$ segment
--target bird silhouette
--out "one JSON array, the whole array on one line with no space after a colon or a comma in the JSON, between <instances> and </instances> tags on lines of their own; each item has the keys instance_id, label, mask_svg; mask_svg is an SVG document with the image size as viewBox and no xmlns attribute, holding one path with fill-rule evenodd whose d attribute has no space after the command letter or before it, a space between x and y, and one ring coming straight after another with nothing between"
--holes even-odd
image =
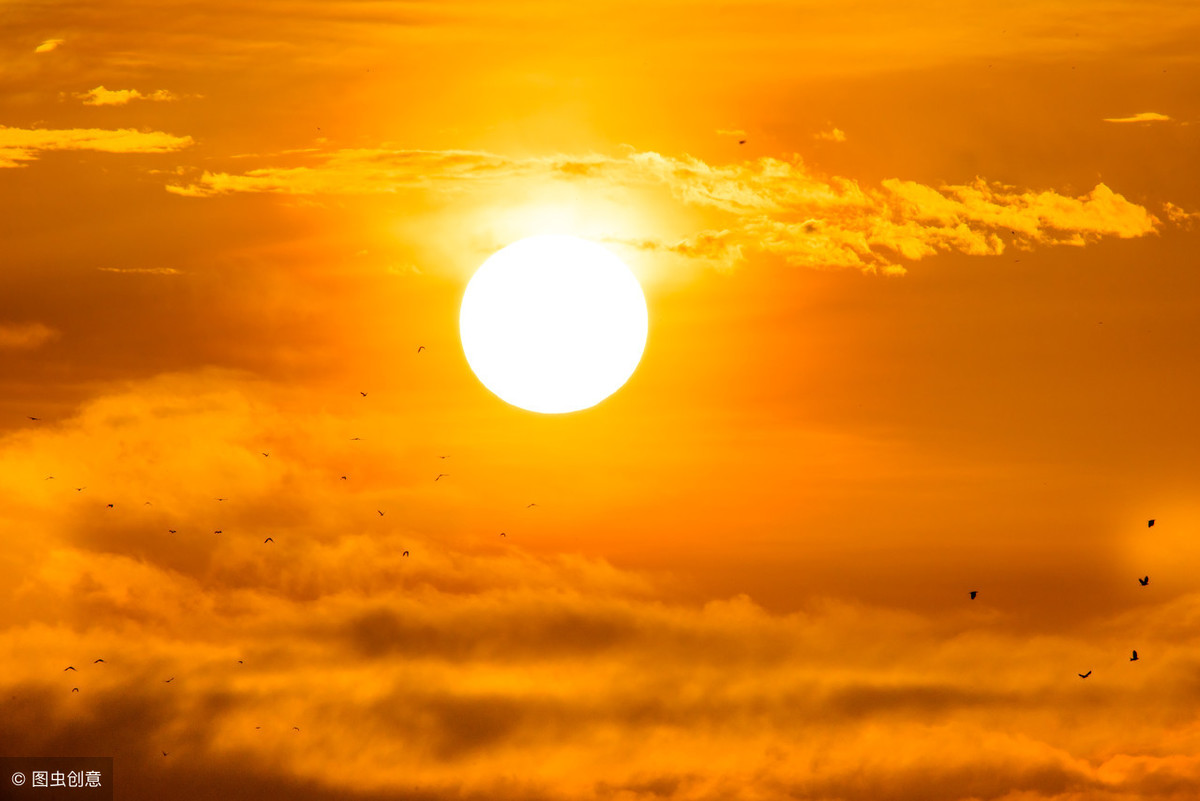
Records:
<instances>
[{"instance_id":1,"label":"bird silhouette","mask_svg":"<svg viewBox=\"0 0 1200 801\"><path fill-rule=\"evenodd\" d=\"M79 688L77 687L73 688L72 687L72 692L77 693L79 692Z\"/></svg>"},{"instance_id":2,"label":"bird silhouette","mask_svg":"<svg viewBox=\"0 0 1200 801\"><path fill-rule=\"evenodd\" d=\"M1148 527L1153 527L1155 523L1155 519L1149 519L1148 523Z\"/></svg>"},{"instance_id":3,"label":"bird silhouette","mask_svg":"<svg viewBox=\"0 0 1200 801\"><path fill-rule=\"evenodd\" d=\"M264 457L269 457L269 453L267 452L261 452Z\"/></svg>"},{"instance_id":4,"label":"bird silhouette","mask_svg":"<svg viewBox=\"0 0 1200 801\"><path fill-rule=\"evenodd\" d=\"M1138 655L1136 650L1133 650L1129 661L1137 661L1138 659Z\"/></svg>"},{"instance_id":5,"label":"bird silhouette","mask_svg":"<svg viewBox=\"0 0 1200 801\"><path fill-rule=\"evenodd\" d=\"M403 557L408 557L409 555L409 551L405 550L402 554Z\"/></svg>"},{"instance_id":6,"label":"bird silhouette","mask_svg":"<svg viewBox=\"0 0 1200 801\"><path fill-rule=\"evenodd\" d=\"M106 506L106 508L114 508L114 504L110 503L109 502Z\"/></svg>"},{"instance_id":7,"label":"bird silhouette","mask_svg":"<svg viewBox=\"0 0 1200 801\"><path fill-rule=\"evenodd\" d=\"M76 668L73 666L68 666L64 668L64 671L70 670L71 671L75 671L77 672Z\"/></svg>"},{"instance_id":8,"label":"bird silhouette","mask_svg":"<svg viewBox=\"0 0 1200 801\"><path fill-rule=\"evenodd\" d=\"M164 757L168 756L168 752L162 751L161 752L163 757Z\"/></svg>"},{"instance_id":9,"label":"bird silhouette","mask_svg":"<svg viewBox=\"0 0 1200 801\"><path fill-rule=\"evenodd\" d=\"M177 533L177 530L173 530L169 529L168 532L172 534Z\"/></svg>"},{"instance_id":10,"label":"bird silhouette","mask_svg":"<svg viewBox=\"0 0 1200 801\"><path fill-rule=\"evenodd\" d=\"M500 536L505 537L506 537L506 533L504 532L500 532Z\"/></svg>"},{"instance_id":11,"label":"bird silhouette","mask_svg":"<svg viewBox=\"0 0 1200 801\"><path fill-rule=\"evenodd\" d=\"M419 353L426 348L425 347L425 346L422 345L418 347L417 352Z\"/></svg>"},{"instance_id":12,"label":"bird silhouette","mask_svg":"<svg viewBox=\"0 0 1200 801\"><path fill-rule=\"evenodd\" d=\"M435 477L435 482L439 480L440 480L441 477L449 477L449 474L438 474L436 478Z\"/></svg>"},{"instance_id":13,"label":"bird silhouette","mask_svg":"<svg viewBox=\"0 0 1200 801\"><path fill-rule=\"evenodd\" d=\"M214 499L218 502L227 500L227 498L221 497Z\"/></svg>"},{"instance_id":14,"label":"bird silhouette","mask_svg":"<svg viewBox=\"0 0 1200 801\"><path fill-rule=\"evenodd\" d=\"M362 439L359 437L353 437L355 438L350 438L350 441L359 441Z\"/></svg>"},{"instance_id":15,"label":"bird silhouette","mask_svg":"<svg viewBox=\"0 0 1200 801\"><path fill-rule=\"evenodd\" d=\"M224 532L221 530L214 530L214 534L219 534Z\"/></svg>"},{"instance_id":16,"label":"bird silhouette","mask_svg":"<svg viewBox=\"0 0 1200 801\"><path fill-rule=\"evenodd\" d=\"M1148 575L1137 580L1141 586L1147 586L1149 581Z\"/></svg>"},{"instance_id":17,"label":"bird silhouette","mask_svg":"<svg viewBox=\"0 0 1200 801\"><path fill-rule=\"evenodd\" d=\"M977 594L977 591L970 591L970 597L972 600L976 598Z\"/></svg>"},{"instance_id":18,"label":"bird silhouette","mask_svg":"<svg viewBox=\"0 0 1200 801\"><path fill-rule=\"evenodd\" d=\"M377 510L378 514L381 516L385 515L384 514L384 512L380 510Z\"/></svg>"},{"instance_id":19,"label":"bird silhouette","mask_svg":"<svg viewBox=\"0 0 1200 801\"><path fill-rule=\"evenodd\" d=\"M530 508L538 505L535 503L529 503L526 508Z\"/></svg>"},{"instance_id":20,"label":"bird silhouette","mask_svg":"<svg viewBox=\"0 0 1200 801\"><path fill-rule=\"evenodd\" d=\"M367 393L365 392L361 392L360 390L360 394L362 397L366 397L367 395Z\"/></svg>"},{"instance_id":21,"label":"bird silhouette","mask_svg":"<svg viewBox=\"0 0 1200 801\"><path fill-rule=\"evenodd\" d=\"M30 419L32 421L40 421L41 418L29 416L28 419Z\"/></svg>"},{"instance_id":22,"label":"bird silhouette","mask_svg":"<svg viewBox=\"0 0 1200 801\"><path fill-rule=\"evenodd\" d=\"M264 540L264 544L269 543L267 542L273 543L274 541L272 537L269 537Z\"/></svg>"},{"instance_id":23,"label":"bird silhouette","mask_svg":"<svg viewBox=\"0 0 1200 801\"><path fill-rule=\"evenodd\" d=\"M85 487L77 487L79 488L75 488L77 492L81 492L83 490L87 488Z\"/></svg>"},{"instance_id":24,"label":"bird silhouette","mask_svg":"<svg viewBox=\"0 0 1200 801\"><path fill-rule=\"evenodd\" d=\"M739 145L743 145L748 141L744 139L740 140L738 142Z\"/></svg>"},{"instance_id":25,"label":"bird silhouette","mask_svg":"<svg viewBox=\"0 0 1200 801\"><path fill-rule=\"evenodd\" d=\"M348 477L344 475L339 478L342 480L348 480Z\"/></svg>"},{"instance_id":26,"label":"bird silhouette","mask_svg":"<svg viewBox=\"0 0 1200 801\"><path fill-rule=\"evenodd\" d=\"M438 457L440 459L444 459L449 458L449 455L442 455Z\"/></svg>"},{"instance_id":27,"label":"bird silhouette","mask_svg":"<svg viewBox=\"0 0 1200 801\"><path fill-rule=\"evenodd\" d=\"M43 480L51 480L55 478L54 476L48 476Z\"/></svg>"},{"instance_id":28,"label":"bird silhouette","mask_svg":"<svg viewBox=\"0 0 1200 801\"><path fill-rule=\"evenodd\" d=\"M97 658L99 659L94 660L93 664L99 663L103 663L106 661L102 658Z\"/></svg>"},{"instance_id":29,"label":"bird silhouette","mask_svg":"<svg viewBox=\"0 0 1200 801\"><path fill-rule=\"evenodd\" d=\"M294 726L292 727L294 731L299 732L300 730L298 727Z\"/></svg>"},{"instance_id":30,"label":"bird silhouette","mask_svg":"<svg viewBox=\"0 0 1200 801\"><path fill-rule=\"evenodd\" d=\"M1091 675L1092 671L1090 669L1087 673L1083 674L1078 674L1080 678L1084 678L1085 679Z\"/></svg>"},{"instance_id":31,"label":"bird silhouette","mask_svg":"<svg viewBox=\"0 0 1200 801\"><path fill-rule=\"evenodd\" d=\"M175 677L172 676L172 677L166 680L164 680L164 683L169 683L173 681Z\"/></svg>"},{"instance_id":32,"label":"bird silhouette","mask_svg":"<svg viewBox=\"0 0 1200 801\"><path fill-rule=\"evenodd\" d=\"M243 660L237 660L237 663L240 664L244 664Z\"/></svg>"}]
</instances>

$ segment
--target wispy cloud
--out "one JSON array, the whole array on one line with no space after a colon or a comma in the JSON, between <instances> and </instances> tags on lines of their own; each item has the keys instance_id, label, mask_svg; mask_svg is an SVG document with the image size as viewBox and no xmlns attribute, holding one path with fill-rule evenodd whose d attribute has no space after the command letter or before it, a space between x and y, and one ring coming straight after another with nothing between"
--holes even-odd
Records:
<instances>
[{"instance_id":1,"label":"wispy cloud","mask_svg":"<svg viewBox=\"0 0 1200 801\"><path fill-rule=\"evenodd\" d=\"M1157 122L1162 121L1172 121L1170 116L1155 112L1141 112L1131 116L1115 118L1105 118L1104 121L1115 123Z\"/></svg>"},{"instance_id":2,"label":"wispy cloud","mask_svg":"<svg viewBox=\"0 0 1200 801\"><path fill-rule=\"evenodd\" d=\"M177 275L184 274L176 268L159 267L141 268L99 267L98 270L106 272L129 274Z\"/></svg>"},{"instance_id":3,"label":"wispy cloud","mask_svg":"<svg viewBox=\"0 0 1200 801\"><path fill-rule=\"evenodd\" d=\"M814 134L814 138L820 140L836 142L842 142L846 141L846 134L840 129L835 127L830 130L821 132Z\"/></svg>"},{"instance_id":4,"label":"wispy cloud","mask_svg":"<svg viewBox=\"0 0 1200 801\"><path fill-rule=\"evenodd\" d=\"M968 184L935 187L912 181L886 178L878 187L864 186L854 179L816 174L798 157L714 165L689 156L671 157L652 152L632 152L622 158L598 155L511 158L480 151L340 150L302 166L258 168L241 173L205 172L190 181L167 186L168 192L201 198L246 191L305 195L373 193L424 190L451 192L488 182L564 180L592 182L614 189L664 189L679 203L723 214L719 238L700 231L680 242L639 242L634 246L691 255L727 266L756 251L774 254L799 267L847 267L896 275L907 271L901 261L916 261L944 251L997 256L1009 246L1083 245L1104 236L1127 238L1151 235L1161 222L1144 208L1101 184L1080 196L1006 186L979 178Z\"/></svg>"},{"instance_id":5,"label":"wispy cloud","mask_svg":"<svg viewBox=\"0 0 1200 801\"><path fill-rule=\"evenodd\" d=\"M157 131L140 131L133 129L29 129L0 126L0 168L25 166L21 163L36 160L42 151L63 150L88 150L113 153L163 153L177 151L189 146L194 142L190 136L179 136Z\"/></svg>"},{"instance_id":6,"label":"wispy cloud","mask_svg":"<svg viewBox=\"0 0 1200 801\"><path fill-rule=\"evenodd\" d=\"M33 53L42 54L50 52L59 47L65 40L58 38L52 38L44 41L35 47Z\"/></svg>"},{"instance_id":7,"label":"wispy cloud","mask_svg":"<svg viewBox=\"0 0 1200 801\"><path fill-rule=\"evenodd\" d=\"M143 100L159 102L178 100L177 96L167 90L162 89L147 93L134 89L110 90L101 85L85 92L78 93L74 96L83 101L84 105L100 106L105 105L124 105L134 100Z\"/></svg>"},{"instance_id":8,"label":"wispy cloud","mask_svg":"<svg viewBox=\"0 0 1200 801\"><path fill-rule=\"evenodd\" d=\"M0 349L25 350L35 349L56 338L60 335L58 331L42 323L34 322L32 323L0 323Z\"/></svg>"}]
</instances>

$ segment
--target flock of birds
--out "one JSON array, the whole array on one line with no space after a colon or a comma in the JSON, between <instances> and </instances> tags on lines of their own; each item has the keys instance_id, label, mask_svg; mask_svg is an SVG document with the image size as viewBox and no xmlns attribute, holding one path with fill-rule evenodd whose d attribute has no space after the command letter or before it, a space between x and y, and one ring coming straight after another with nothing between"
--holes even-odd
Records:
<instances>
[{"instance_id":1,"label":"flock of birds","mask_svg":"<svg viewBox=\"0 0 1200 801\"><path fill-rule=\"evenodd\" d=\"M1137 579L1140 586L1144 587L1148 586L1150 579L1148 575ZM1136 649L1134 649L1128 661L1138 661L1139 657ZM1093 671L1090 669L1085 673L1076 674L1082 679L1089 678ZM970 600L975 600L978 594L978 590L970 590L969 594ZM1148 519L1148 527L1153 527L1155 524L1155 519Z\"/></svg>"},{"instance_id":2,"label":"flock of birds","mask_svg":"<svg viewBox=\"0 0 1200 801\"><path fill-rule=\"evenodd\" d=\"M443 478L450 478L450 473L438 473L434 480L435 484ZM274 544L276 540L271 536L267 536L263 544ZM79 672L75 666L69 664L63 671ZM34 416L27 416L30 421L41 422L43 418ZM92 664L107 664L103 658L94 659ZM231 499L225 497L216 497L215 502L224 502ZM115 509L115 503L105 503L105 509ZM175 679L174 675L162 682L170 685ZM80 687L72 687L70 693L80 693ZM88 487L84 486L74 488L76 492L81 492ZM404 549L401 556L409 558L410 552ZM450 459L449 455L438 455L439 460ZM178 534L178 529L168 529L168 534ZM260 452L264 458L270 458L270 452ZM385 511L376 509L377 514L381 517L385 515ZM214 529L213 534L222 534L224 529ZM55 475L46 476L44 480L55 480ZM361 441L362 437L351 437L350 441ZM529 509L538 505L530 502L525 508ZM339 479L345 481L350 478L346 475L341 475ZM238 659L236 664L244 666L244 660ZM360 396L365 399L368 393L360 391ZM417 353L425 350L425 346L419 346ZM299 727L293 726L292 731L299 733ZM500 532L499 536L507 538L506 532ZM161 751L163 757L169 756L167 751ZM255 726L255 730L261 730L263 726ZM150 501L146 501L144 505L152 505Z\"/></svg>"}]
</instances>

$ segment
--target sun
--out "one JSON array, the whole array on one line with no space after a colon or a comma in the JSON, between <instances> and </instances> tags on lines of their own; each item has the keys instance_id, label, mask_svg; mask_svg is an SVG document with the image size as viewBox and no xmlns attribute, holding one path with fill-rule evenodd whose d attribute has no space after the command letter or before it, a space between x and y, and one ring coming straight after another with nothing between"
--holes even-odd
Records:
<instances>
[{"instance_id":1,"label":"sun","mask_svg":"<svg viewBox=\"0 0 1200 801\"><path fill-rule=\"evenodd\" d=\"M465 289L460 314L460 333L464 352L471 369L488 389L507 403L531 411L550 414L571 412L592 407L622 387L640 362L647 338L648 314L644 294L635 276L615 254L594 242L567 235L540 235L519 240L494 253L478 268Z\"/></svg>"}]
</instances>

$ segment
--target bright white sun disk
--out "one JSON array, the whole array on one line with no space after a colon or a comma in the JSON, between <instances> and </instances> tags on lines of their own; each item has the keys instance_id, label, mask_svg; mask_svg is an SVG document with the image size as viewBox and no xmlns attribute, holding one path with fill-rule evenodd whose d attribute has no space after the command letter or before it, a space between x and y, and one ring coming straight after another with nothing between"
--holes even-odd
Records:
<instances>
[{"instance_id":1,"label":"bright white sun disk","mask_svg":"<svg viewBox=\"0 0 1200 801\"><path fill-rule=\"evenodd\" d=\"M619 389L635 371L645 347L649 320L644 295L635 277L619 258L597 243L565 235L542 235L519 240L490 256L471 278L463 297L460 315L460 332L465 355L473 371L487 388L506 402L539 413L565 413L591 407Z\"/></svg>"}]
</instances>

